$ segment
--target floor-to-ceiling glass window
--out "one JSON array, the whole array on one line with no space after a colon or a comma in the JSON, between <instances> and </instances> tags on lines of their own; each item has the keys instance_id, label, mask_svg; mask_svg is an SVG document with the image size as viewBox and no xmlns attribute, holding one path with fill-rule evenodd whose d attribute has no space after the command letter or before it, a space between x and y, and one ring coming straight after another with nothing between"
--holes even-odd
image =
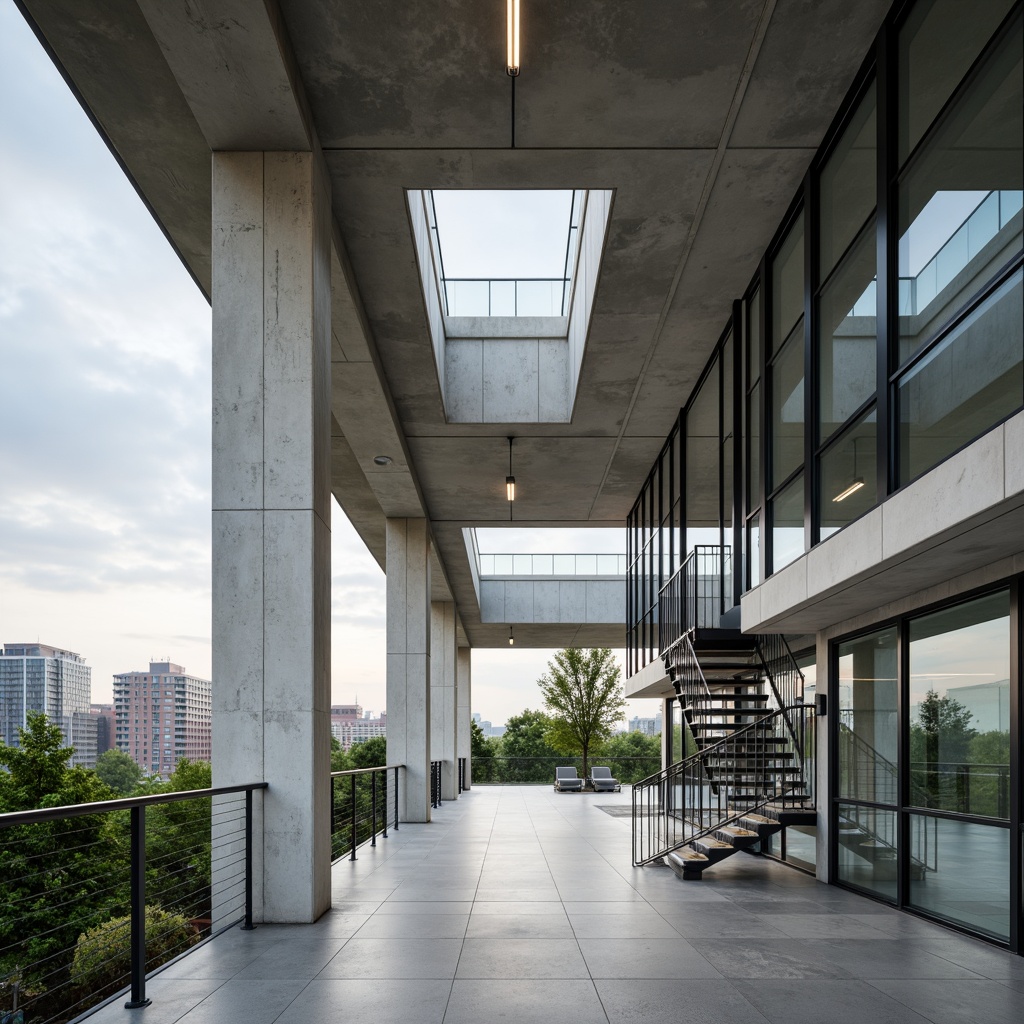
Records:
<instances>
[{"instance_id":1,"label":"floor-to-ceiling glass window","mask_svg":"<svg viewBox=\"0 0 1024 1024\"><path fill-rule=\"evenodd\" d=\"M922 614L910 616L866 634L840 641L833 647L833 808L834 862L838 881L1004 943L1012 939L1013 829L1019 827L1022 800L1011 761L1011 740L1019 710L1019 667L1013 663L1014 636L1020 630L1011 586Z\"/></svg>"},{"instance_id":2,"label":"floor-to-ceiling glass window","mask_svg":"<svg viewBox=\"0 0 1024 1024\"><path fill-rule=\"evenodd\" d=\"M909 793L911 842L908 905L1005 941L1009 937L1010 765L1010 594L1005 590L909 621ZM925 813L925 809L945 812L943 816Z\"/></svg>"},{"instance_id":3,"label":"floor-to-ceiling glass window","mask_svg":"<svg viewBox=\"0 0 1024 1024\"><path fill-rule=\"evenodd\" d=\"M889 627L837 644L835 666L836 670L834 747L836 752L836 815L834 820L838 879L892 901L896 900L898 855L897 809L899 794L897 761L898 755L898 628Z\"/></svg>"},{"instance_id":4,"label":"floor-to-ceiling glass window","mask_svg":"<svg viewBox=\"0 0 1024 1024\"><path fill-rule=\"evenodd\" d=\"M899 482L915 478L1024 404L1024 321L1022 273L1012 265L1022 249L1022 188L1024 184L1024 134L1021 112L1024 101L1024 35L1021 12L994 42L987 37L1012 5L1004 0L965 4L942 0L917 3L900 31L900 157L903 163L898 184L899 337L898 342Z\"/></svg>"}]
</instances>

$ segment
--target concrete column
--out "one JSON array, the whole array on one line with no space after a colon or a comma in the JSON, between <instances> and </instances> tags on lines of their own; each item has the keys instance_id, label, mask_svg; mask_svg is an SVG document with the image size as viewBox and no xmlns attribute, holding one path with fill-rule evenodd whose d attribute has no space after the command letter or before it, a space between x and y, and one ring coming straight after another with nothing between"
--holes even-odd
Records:
<instances>
[{"instance_id":1,"label":"concrete column","mask_svg":"<svg viewBox=\"0 0 1024 1024\"><path fill-rule=\"evenodd\" d=\"M472 694L471 689L471 647L458 647L456 656L457 714L456 736L457 756L465 759L464 788L468 791L471 787L472 776L471 719Z\"/></svg>"},{"instance_id":2,"label":"concrete column","mask_svg":"<svg viewBox=\"0 0 1024 1024\"><path fill-rule=\"evenodd\" d=\"M329 763L330 645L330 192L325 170L310 152L217 152L212 157L213 433L213 769L215 786L265 780L270 789L257 796L253 847L255 916L265 922L311 922L330 907Z\"/></svg>"},{"instance_id":3,"label":"concrete column","mask_svg":"<svg viewBox=\"0 0 1024 1024\"><path fill-rule=\"evenodd\" d=\"M401 821L425 822L430 820L430 706L431 624L429 534L426 519L395 519L386 522L386 615L387 757L388 763L405 765L405 772L400 772L399 817Z\"/></svg>"},{"instance_id":4,"label":"concrete column","mask_svg":"<svg viewBox=\"0 0 1024 1024\"><path fill-rule=\"evenodd\" d=\"M458 799L457 747L456 652L455 605L451 602L432 602L431 610L431 759L441 761L441 795L444 800Z\"/></svg>"}]
</instances>

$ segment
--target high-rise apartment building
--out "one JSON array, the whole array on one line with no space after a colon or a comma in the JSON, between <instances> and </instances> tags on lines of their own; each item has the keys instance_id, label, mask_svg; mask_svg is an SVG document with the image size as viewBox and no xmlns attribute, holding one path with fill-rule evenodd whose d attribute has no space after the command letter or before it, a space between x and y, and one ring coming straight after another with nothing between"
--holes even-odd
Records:
<instances>
[{"instance_id":1,"label":"high-rise apartment building","mask_svg":"<svg viewBox=\"0 0 1024 1024\"><path fill-rule=\"evenodd\" d=\"M97 757L111 749L116 749L115 731L116 725L114 706L110 703L92 703L90 707L90 714L96 718L97 733L96 738L96 751Z\"/></svg>"},{"instance_id":2,"label":"high-rise apartment building","mask_svg":"<svg viewBox=\"0 0 1024 1024\"><path fill-rule=\"evenodd\" d=\"M348 750L352 745L360 743L377 736L386 737L386 714L382 713L379 718L374 718L371 711L364 712L359 704L351 705L331 705L331 733L333 738L337 739L343 750Z\"/></svg>"},{"instance_id":3,"label":"high-rise apartment building","mask_svg":"<svg viewBox=\"0 0 1024 1024\"><path fill-rule=\"evenodd\" d=\"M66 744L77 747L71 764L89 766L95 763L95 727L91 730L87 721L91 696L91 669L79 654L40 643L7 643L0 652L0 740L10 746L19 746L19 729L25 726L29 712L41 712L61 727Z\"/></svg>"},{"instance_id":4,"label":"high-rise apartment building","mask_svg":"<svg viewBox=\"0 0 1024 1024\"><path fill-rule=\"evenodd\" d=\"M180 759L211 760L211 682L188 675L182 666L165 661L150 663L148 672L131 672L114 676L114 700L117 749L129 754L145 772L168 777Z\"/></svg>"}]
</instances>

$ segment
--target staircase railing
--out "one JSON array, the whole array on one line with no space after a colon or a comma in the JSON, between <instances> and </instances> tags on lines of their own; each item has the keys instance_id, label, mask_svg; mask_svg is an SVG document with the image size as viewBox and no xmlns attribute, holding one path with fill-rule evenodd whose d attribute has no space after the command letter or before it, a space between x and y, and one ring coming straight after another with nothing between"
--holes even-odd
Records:
<instances>
[{"instance_id":1,"label":"staircase railing","mask_svg":"<svg viewBox=\"0 0 1024 1024\"><path fill-rule=\"evenodd\" d=\"M798 666L786 639L783 634L768 634L756 636L756 648L769 689L768 707L775 709L804 704L804 677ZM805 753L801 742L799 748L801 756ZM797 738L795 731L793 737L796 742Z\"/></svg>"},{"instance_id":2,"label":"staircase railing","mask_svg":"<svg viewBox=\"0 0 1024 1024\"><path fill-rule=\"evenodd\" d=\"M814 720L814 708L803 704L782 707L633 786L633 866L645 865L771 804L791 808L815 806L814 766L801 755Z\"/></svg>"},{"instance_id":3,"label":"staircase railing","mask_svg":"<svg viewBox=\"0 0 1024 1024\"><path fill-rule=\"evenodd\" d=\"M686 635L696 629L711 629L720 627L727 582L731 574L731 548L714 545L696 545L680 567L659 591L659 649L663 657Z\"/></svg>"}]
</instances>

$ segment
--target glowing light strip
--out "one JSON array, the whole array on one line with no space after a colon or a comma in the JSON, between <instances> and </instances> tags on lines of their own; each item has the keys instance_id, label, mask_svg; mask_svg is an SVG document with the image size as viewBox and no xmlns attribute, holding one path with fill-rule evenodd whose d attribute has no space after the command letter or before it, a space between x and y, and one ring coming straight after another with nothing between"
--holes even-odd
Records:
<instances>
[{"instance_id":1,"label":"glowing light strip","mask_svg":"<svg viewBox=\"0 0 1024 1024\"><path fill-rule=\"evenodd\" d=\"M857 478L852 484L839 494L832 498L833 502L840 502L865 486L863 479Z\"/></svg>"},{"instance_id":2,"label":"glowing light strip","mask_svg":"<svg viewBox=\"0 0 1024 1024\"><path fill-rule=\"evenodd\" d=\"M520 0L507 0L507 40L506 71L509 76L518 76L520 68Z\"/></svg>"}]
</instances>

